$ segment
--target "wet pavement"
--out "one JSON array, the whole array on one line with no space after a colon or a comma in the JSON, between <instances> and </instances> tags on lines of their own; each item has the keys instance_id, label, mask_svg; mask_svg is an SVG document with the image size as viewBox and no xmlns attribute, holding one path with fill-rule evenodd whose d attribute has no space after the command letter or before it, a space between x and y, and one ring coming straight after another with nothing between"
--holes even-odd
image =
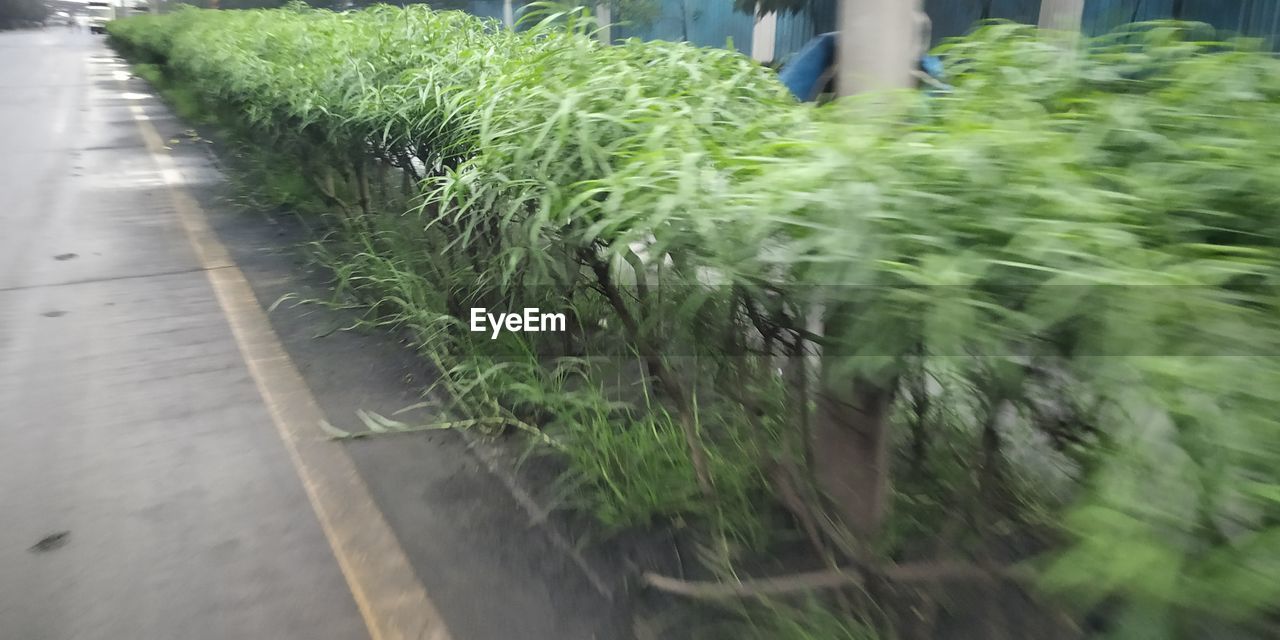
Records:
<instances>
[{"instance_id":1,"label":"wet pavement","mask_svg":"<svg viewBox=\"0 0 1280 640\"><path fill-rule=\"evenodd\" d=\"M365 627L243 360L197 256L184 235L156 166L143 144L130 107L139 97L121 89L127 71L94 36L50 30L0 34L0 407L0 636L17 639L119 638L367 638ZM47 536L60 536L58 544L38 546Z\"/></svg>"},{"instance_id":2,"label":"wet pavement","mask_svg":"<svg viewBox=\"0 0 1280 640\"><path fill-rule=\"evenodd\" d=\"M178 144L184 128L96 35L56 29L0 33L0 638L22 640L104 639L336 639L426 637L464 640L626 638L620 600L578 559L569 558L469 452L468 443L450 434L397 437L339 444L279 427L290 419L269 392L285 376L285 396L307 395L303 421L322 414L335 424L349 423L356 409L390 412L412 401L428 372L392 338L339 333L318 342L344 319L285 306L267 322L263 310L284 293L323 294L323 278L306 270L288 250L298 231L262 216L247 218L217 203L225 184L207 148ZM227 245L213 256L176 205L174 193L204 206L200 223ZM409 632L386 621L404 607L438 610L449 630L421 624ZM218 283L243 282L239 303L272 334L246 332ZM159 162L145 131L176 147ZM279 355L254 356L266 341Z\"/></svg>"}]
</instances>

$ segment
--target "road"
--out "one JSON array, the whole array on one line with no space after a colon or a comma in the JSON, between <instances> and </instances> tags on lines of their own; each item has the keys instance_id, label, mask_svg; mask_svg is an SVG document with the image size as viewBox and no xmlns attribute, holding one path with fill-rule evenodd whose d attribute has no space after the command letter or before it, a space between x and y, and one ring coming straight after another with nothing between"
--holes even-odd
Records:
<instances>
[{"instance_id":1,"label":"road","mask_svg":"<svg viewBox=\"0 0 1280 640\"><path fill-rule=\"evenodd\" d=\"M323 418L337 423L360 406L388 409L411 395L397 385L411 363L378 338L344 336L317 347L315 319L302 314L267 317L271 297L311 285L295 281L297 263L263 256L272 233L227 213L207 196L224 181L206 153L175 149L183 127L97 36L61 29L0 33L0 638L17 640L280 639L430 638L440 640L623 638L614 604L588 566L553 535L531 526L502 481L480 469L462 442L445 438L345 444L324 440L315 426Z\"/></svg>"}]
</instances>

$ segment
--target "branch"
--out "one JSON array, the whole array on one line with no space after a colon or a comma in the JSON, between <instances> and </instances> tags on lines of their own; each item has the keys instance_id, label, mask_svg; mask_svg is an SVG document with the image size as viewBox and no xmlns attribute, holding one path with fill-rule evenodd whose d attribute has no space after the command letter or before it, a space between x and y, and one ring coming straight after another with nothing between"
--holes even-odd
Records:
<instances>
[{"instance_id":1,"label":"branch","mask_svg":"<svg viewBox=\"0 0 1280 640\"><path fill-rule=\"evenodd\" d=\"M610 274L609 266L596 253L594 248L580 250L580 256L592 269L599 287L620 319L625 331L640 353L650 374L656 377L663 390L676 404L680 426L689 451L690 458L701 493L706 499L715 499L715 493L705 452L697 431L693 416L694 407L673 373L665 366L662 356L654 350L638 320L632 314ZM644 289L638 289L637 294L644 295ZM646 300L640 299L642 305Z\"/></svg>"},{"instance_id":2,"label":"branch","mask_svg":"<svg viewBox=\"0 0 1280 640\"><path fill-rule=\"evenodd\" d=\"M901 565L892 565L881 569L881 574L887 579L897 582L937 582L959 580L976 580L985 581L1003 578L1012 578L1017 576L1011 567L999 567L987 568L971 563L955 561L925 561Z\"/></svg>"},{"instance_id":3,"label":"branch","mask_svg":"<svg viewBox=\"0 0 1280 640\"><path fill-rule=\"evenodd\" d=\"M329 204L338 206L342 210L344 217L348 218L352 217L350 205L337 196L336 191L332 183L332 173L327 173L324 180L314 175L311 175L312 182L321 195Z\"/></svg>"},{"instance_id":4,"label":"branch","mask_svg":"<svg viewBox=\"0 0 1280 640\"><path fill-rule=\"evenodd\" d=\"M646 572L642 577L648 585L665 592L700 599L750 598L860 585L864 583L864 573L853 567L839 568L732 582L688 581ZM890 581L915 583L960 580L978 580L1017 579L1021 576L1011 567L999 567L988 569L970 563L941 561L888 566L875 571Z\"/></svg>"},{"instance_id":5,"label":"branch","mask_svg":"<svg viewBox=\"0 0 1280 640\"><path fill-rule=\"evenodd\" d=\"M687 581L646 572L642 577L648 585L665 592L701 599L719 599L741 597L757 597L848 586L862 584L861 575L840 570L824 570L770 578L765 578L729 583L698 581Z\"/></svg>"}]
</instances>

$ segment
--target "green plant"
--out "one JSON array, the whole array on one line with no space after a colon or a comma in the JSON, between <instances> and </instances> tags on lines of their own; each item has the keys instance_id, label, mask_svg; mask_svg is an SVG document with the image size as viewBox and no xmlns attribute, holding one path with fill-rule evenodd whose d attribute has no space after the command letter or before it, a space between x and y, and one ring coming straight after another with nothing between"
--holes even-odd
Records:
<instances>
[{"instance_id":1,"label":"green plant","mask_svg":"<svg viewBox=\"0 0 1280 640\"><path fill-rule=\"evenodd\" d=\"M194 90L205 109L300 177L285 192L301 200L304 186L333 215L321 251L335 272L335 299L367 309L366 324L407 331L437 368L453 409L477 428L531 431L563 461L580 503L617 527L691 518L706 526L727 564L769 541L770 514L785 508L817 565L881 588L875 617L861 599L838 604L883 627L912 614L901 594L940 581L1015 583L1056 596L1045 607L1102 615L1112 635L1140 626L1187 637L1232 624L1260 638L1274 631L1280 510L1273 389L1280 388L1280 301L1273 288L1280 263L1280 63L1244 42L1204 42L1194 26L1161 23L1135 27L1068 52L1021 25L994 24L941 47L955 89L931 99L914 93L839 101L821 109L795 103L768 71L735 53L653 41L601 47L584 12L546 5L528 13L518 34L464 14L414 7L331 13L295 6L280 11L184 12L111 24L112 38L129 56L162 66L165 80ZM565 335L506 334L494 341L465 329L470 307L563 309L574 319Z\"/></svg>"}]
</instances>

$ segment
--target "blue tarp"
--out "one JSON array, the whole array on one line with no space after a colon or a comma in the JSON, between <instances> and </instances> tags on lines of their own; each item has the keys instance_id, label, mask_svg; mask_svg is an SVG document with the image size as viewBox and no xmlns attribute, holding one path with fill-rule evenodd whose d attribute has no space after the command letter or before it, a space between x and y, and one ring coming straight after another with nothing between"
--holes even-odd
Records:
<instances>
[{"instance_id":1,"label":"blue tarp","mask_svg":"<svg viewBox=\"0 0 1280 640\"><path fill-rule=\"evenodd\" d=\"M838 33L824 33L813 39L791 58L779 73L779 80L801 101L809 101L815 99L822 88L819 84L823 79L824 72L835 63L835 53ZM925 56L920 63L921 70L939 81L942 81L943 71L941 60L935 56Z\"/></svg>"},{"instance_id":2,"label":"blue tarp","mask_svg":"<svg viewBox=\"0 0 1280 640\"><path fill-rule=\"evenodd\" d=\"M812 100L821 88L816 86L824 73L834 62L836 39L837 33L826 33L814 38L792 57L779 73L779 79L800 101Z\"/></svg>"}]
</instances>

